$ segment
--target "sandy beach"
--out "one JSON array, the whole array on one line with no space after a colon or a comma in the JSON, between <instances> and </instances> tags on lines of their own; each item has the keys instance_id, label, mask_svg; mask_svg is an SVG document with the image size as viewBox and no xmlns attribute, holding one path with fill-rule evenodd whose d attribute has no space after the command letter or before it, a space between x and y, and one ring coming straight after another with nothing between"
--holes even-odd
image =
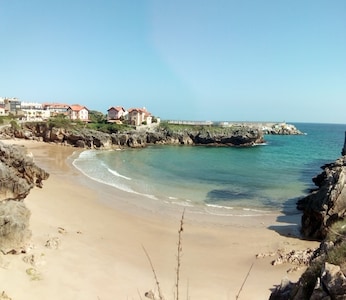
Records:
<instances>
[{"instance_id":1,"label":"sandy beach","mask_svg":"<svg viewBox=\"0 0 346 300\"><path fill-rule=\"evenodd\" d=\"M184 208L179 206L173 207L159 201L124 192L91 180L75 169L71 163L79 149L30 141L6 140L9 144L24 144L33 155L35 163L50 173L50 178L44 182L42 189L34 188L24 202L32 212L31 220L32 240L27 254L0 256L0 271L1 289L14 300L35 299L81 299L85 300L146 299L143 294L150 290L157 291L154 277L143 247L149 254L166 300L174 298L175 290L177 243L181 216ZM305 241L292 237L299 232L300 215L288 216L278 213L257 217L237 217L212 215L186 206L183 225L181 268L179 284L180 299L203 300L235 299L242 287L238 300L268 299L272 289L286 277L293 281L298 279L303 270L287 273L293 266L288 264L272 266L273 256L256 260L256 254L275 252L279 249L303 249L317 246L316 242ZM51 247L46 246L47 241L51 241Z\"/></svg>"}]
</instances>

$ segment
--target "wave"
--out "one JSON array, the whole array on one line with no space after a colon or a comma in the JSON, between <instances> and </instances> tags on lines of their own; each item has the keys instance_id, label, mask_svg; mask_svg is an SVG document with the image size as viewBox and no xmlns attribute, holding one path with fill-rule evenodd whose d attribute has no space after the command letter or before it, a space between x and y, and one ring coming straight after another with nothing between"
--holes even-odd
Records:
<instances>
[{"instance_id":1,"label":"wave","mask_svg":"<svg viewBox=\"0 0 346 300\"><path fill-rule=\"evenodd\" d=\"M127 180L132 180L132 178L119 174L117 171L113 170L105 165L104 163L103 165L107 170L107 171L116 176Z\"/></svg>"},{"instance_id":2,"label":"wave","mask_svg":"<svg viewBox=\"0 0 346 300\"><path fill-rule=\"evenodd\" d=\"M227 206L212 204L205 204L207 208L205 209L206 212L213 215L224 216L235 216L244 217L261 216L266 215L272 213L269 211L251 208L240 207L234 208L236 207ZM230 211L232 210L236 213L226 213L226 211ZM215 209L212 211L208 211L207 209L208 208Z\"/></svg>"}]
</instances>

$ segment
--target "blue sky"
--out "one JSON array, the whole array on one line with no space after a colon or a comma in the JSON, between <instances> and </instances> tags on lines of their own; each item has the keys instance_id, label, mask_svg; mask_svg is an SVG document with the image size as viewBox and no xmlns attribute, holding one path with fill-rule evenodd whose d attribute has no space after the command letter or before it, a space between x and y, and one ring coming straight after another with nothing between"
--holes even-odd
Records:
<instances>
[{"instance_id":1,"label":"blue sky","mask_svg":"<svg viewBox=\"0 0 346 300\"><path fill-rule=\"evenodd\" d=\"M78 103L105 113L109 107L120 105L127 109L131 107L145 107L156 116L166 119L249 121L272 121L346 123L346 0L296 0L173 0L104 0L100 1L74 0L45 1L41 0L0 0L0 97L17 97L24 101Z\"/></svg>"}]
</instances>

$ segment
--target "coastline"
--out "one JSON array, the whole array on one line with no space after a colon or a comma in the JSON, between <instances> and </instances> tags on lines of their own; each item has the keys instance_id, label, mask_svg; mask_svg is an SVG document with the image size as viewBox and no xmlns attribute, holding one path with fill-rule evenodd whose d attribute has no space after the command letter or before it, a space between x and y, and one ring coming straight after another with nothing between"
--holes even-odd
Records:
<instances>
[{"instance_id":1,"label":"coastline","mask_svg":"<svg viewBox=\"0 0 346 300\"><path fill-rule=\"evenodd\" d=\"M142 246L147 250L153 263L166 299L173 299L178 231L183 207L170 206L153 199L144 198L139 195L128 193L94 181L84 175L71 165L71 156L77 149L73 148L33 141L15 140L3 140L4 143L25 145L37 164L50 173L50 178L44 183L42 189L34 188L24 202L31 211L32 249L26 254L15 256L2 256L2 265L8 265L0 269L0 277L3 283L3 289L12 299L140 299L138 292L144 298L144 293L150 290L155 290L155 281L148 261L143 251ZM254 264L241 292L239 299L268 299L271 291L286 276L293 282L298 279L303 270L287 274L292 265L287 264L276 266L271 265L272 257L256 259L256 254L274 252L280 249L304 249L308 247L316 247L319 243L305 241L290 237L296 235L300 219L299 215L285 216L279 213L256 217L233 217L199 214L185 207L184 230L182 237L183 254L181 270L180 289L184 299L187 291L190 299L235 299L251 265ZM26 271L30 266L21 259L28 254L34 254L37 260L34 267L41 276L39 280L31 280ZM60 244L58 249L49 249L44 245L49 238L59 238Z\"/></svg>"}]
</instances>

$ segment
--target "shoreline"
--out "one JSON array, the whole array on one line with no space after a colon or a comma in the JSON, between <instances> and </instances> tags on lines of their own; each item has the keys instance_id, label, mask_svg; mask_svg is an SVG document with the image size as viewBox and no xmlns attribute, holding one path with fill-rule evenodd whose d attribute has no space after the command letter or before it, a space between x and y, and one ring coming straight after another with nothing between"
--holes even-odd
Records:
<instances>
[{"instance_id":1,"label":"shoreline","mask_svg":"<svg viewBox=\"0 0 346 300\"><path fill-rule=\"evenodd\" d=\"M90 179L72 166L71 157L77 148L48 144L42 142L18 140L3 140L4 143L24 145L33 155L36 164L50 173L50 178L44 182L42 189L34 188L24 202L31 211L32 249L28 252L38 258L34 267L41 275L41 280L31 280L25 272L30 266L22 261L22 255L2 257L3 261L9 262L7 269L0 268L0 277L4 283L3 289L13 300L26 299L138 299L151 289L155 291L155 282L149 264L142 247L148 251L160 281L161 287L167 300L173 298L178 232L182 212L185 208L184 229L182 236L183 253L182 260L180 290L185 294L188 289L190 299L234 299L237 294L252 263L253 267L240 295L239 299L268 299L273 288L280 283L282 278L287 277L292 281L296 281L304 269L287 275L287 271L292 265L271 266L272 257L255 259L256 254L274 252L279 249L304 249L308 247L316 247L318 243L293 238L297 233L300 215L287 216L279 213L257 217L232 217L193 213L189 207L170 207L158 201L122 191ZM59 249L49 249L44 246L47 239L56 237L60 239ZM18 285L24 286L18 291Z\"/></svg>"}]
</instances>

